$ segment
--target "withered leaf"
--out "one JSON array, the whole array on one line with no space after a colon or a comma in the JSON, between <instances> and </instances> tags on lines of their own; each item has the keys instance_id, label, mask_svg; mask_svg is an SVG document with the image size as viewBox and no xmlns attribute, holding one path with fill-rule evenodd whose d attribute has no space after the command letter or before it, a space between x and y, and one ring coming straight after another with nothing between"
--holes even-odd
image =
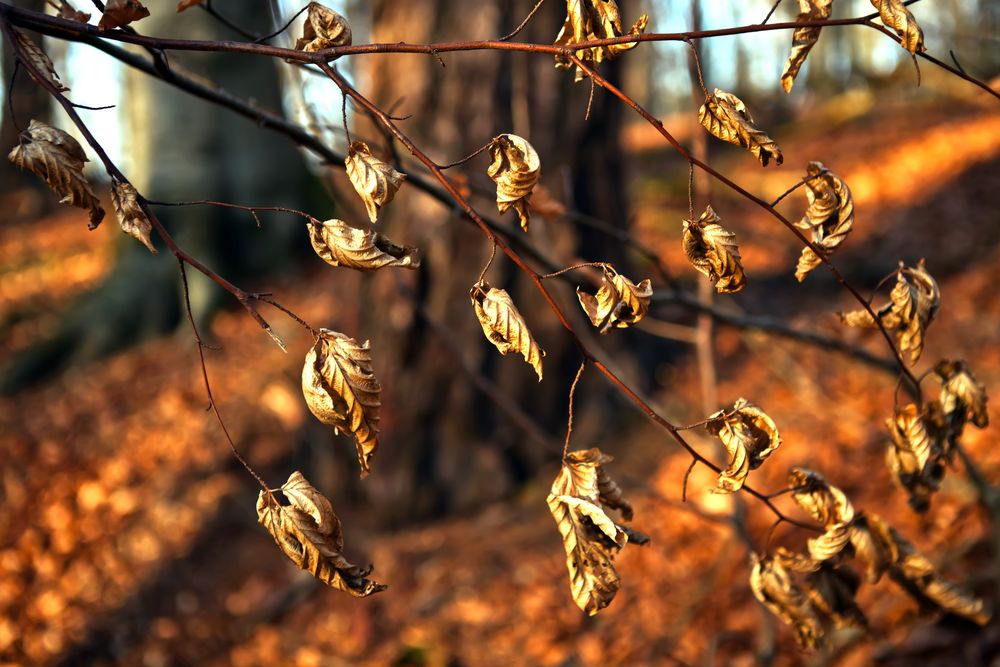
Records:
<instances>
[{"instance_id":1,"label":"withered leaf","mask_svg":"<svg viewBox=\"0 0 1000 667\"><path fill-rule=\"evenodd\" d=\"M602 466L612 460L598 449L569 451L552 486L547 502L562 537L566 553L572 597L580 609L592 615L610 604L620 587L620 579L612 563L615 554L629 541L631 532L617 525L607 514L604 506L622 509L623 516L631 517L631 505L623 498L619 489L603 470Z\"/></svg>"},{"instance_id":2,"label":"withered leaf","mask_svg":"<svg viewBox=\"0 0 1000 667\"><path fill-rule=\"evenodd\" d=\"M492 160L487 172L489 176L496 184L496 199L499 212L504 213L513 207L518 214L522 229L527 233L530 220L529 200L540 175L540 160L538 154L528 141L514 134L503 134L493 139L489 149Z\"/></svg>"},{"instance_id":3,"label":"withered leaf","mask_svg":"<svg viewBox=\"0 0 1000 667\"><path fill-rule=\"evenodd\" d=\"M926 403L923 411L914 404L909 404L895 411L893 418L886 421L892 440L886 453L886 463L896 484L907 491L910 505L915 511L923 512L928 509L931 496L938 488L944 473L948 444L943 440L946 435L943 425L944 417L940 410L940 405L936 403ZM941 424L936 424L936 416L940 416Z\"/></svg>"},{"instance_id":4,"label":"withered leaf","mask_svg":"<svg viewBox=\"0 0 1000 667\"><path fill-rule=\"evenodd\" d=\"M750 471L759 467L782 442L774 421L760 408L743 398L738 398L731 411L721 410L710 417L705 426L708 432L719 437L728 452L729 460L725 469L720 473L715 491L726 494L735 492L742 488Z\"/></svg>"},{"instance_id":5,"label":"withered leaf","mask_svg":"<svg viewBox=\"0 0 1000 667\"><path fill-rule=\"evenodd\" d=\"M567 16L554 44L558 46L571 46L577 43L619 37L623 35L620 14L616 0L567 0ZM620 44L575 50L576 57L589 67L594 68L605 60L612 60L622 53L635 47L638 42L628 42ZM648 22L648 16L643 14L633 25L628 34L639 35L644 32ZM569 69L574 63L566 56L560 54L555 56L556 67L560 69ZM586 77L583 71L578 66L574 80L579 81Z\"/></svg>"},{"instance_id":6,"label":"withered leaf","mask_svg":"<svg viewBox=\"0 0 1000 667\"><path fill-rule=\"evenodd\" d=\"M714 282L718 292L724 293L738 292L746 286L746 279L735 235L721 226L721 220L709 204L697 221L684 219L682 241L685 254L695 269L707 276Z\"/></svg>"},{"instance_id":7,"label":"withered leaf","mask_svg":"<svg viewBox=\"0 0 1000 667\"><path fill-rule=\"evenodd\" d=\"M988 398L984 385L976 379L967 363L961 360L955 361L942 360L935 365L934 370L941 380L942 384L939 400L944 412L952 423L959 427L969 420L979 428L985 428L989 422L986 406Z\"/></svg>"},{"instance_id":8,"label":"withered leaf","mask_svg":"<svg viewBox=\"0 0 1000 667\"><path fill-rule=\"evenodd\" d=\"M809 599L799 586L795 584L789 572L778 559L753 553L751 557L752 569L750 579L750 587L755 597L776 616L795 629L797 643L803 648L814 649L822 645L825 640L824 630L810 603Z\"/></svg>"},{"instance_id":9,"label":"withered leaf","mask_svg":"<svg viewBox=\"0 0 1000 667\"><path fill-rule=\"evenodd\" d=\"M724 141L746 148L766 167L772 158L779 166L783 161L782 153L775 142L765 133L754 126L754 122L745 105L738 97L716 88L714 93L710 94L699 110L699 121L712 135Z\"/></svg>"},{"instance_id":10,"label":"withered leaf","mask_svg":"<svg viewBox=\"0 0 1000 667\"><path fill-rule=\"evenodd\" d=\"M540 382L543 376L542 361L545 353L534 340L524 320L506 290L491 287L486 281L482 280L474 285L470 293L471 300L484 333L489 341L504 355L512 351L521 355L527 363L533 367Z\"/></svg>"},{"instance_id":11,"label":"withered leaf","mask_svg":"<svg viewBox=\"0 0 1000 667\"><path fill-rule=\"evenodd\" d=\"M294 48L301 51L312 52L340 46L346 46L352 44L352 33L348 20L336 12L316 2L311 2L308 7L307 14L302 37L297 40Z\"/></svg>"},{"instance_id":12,"label":"withered leaf","mask_svg":"<svg viewBox=\"0 0 1000 667\"><path fill-rule=\"evenodd\" d=\"M876 583L890 566L898 560L899 556L898 551L890 533L891 527L876 515L868 513L858 512L851 530L850 540L855 556L866 565L866 580L870 583Z\"/></svg>"},{"instance_id":13,"label":"withered leaf","mask_svg":"<svg viewBox=\"0 0 1000 667\"><path fill-rule=\"evenodd\" d=\"M373 156L368 145L360 141L355 141L350 146L345 162L347 175L354 188L364 202L372 223L376 223L380 208L392 200L405 179L405 175L395 170L392 166Z\"/></svg>"},{"instance_id":14,"label":"withered leaf","mask_svg":"<svg viewBox=\"0 0 1000 667\"><path fill-rule=\"evenodd\" d=\"M853 506L842 491L829 483L818 473L802 468L793 468L789 475L789 485L794 489L793 498L812 518L824 526L825 532L818 537L810 538L807 543L811 558L818 562L830 560L839 555L850 541L852 523L855 517L855 512Z\"/></svg>"},{"instance_id":15,"label":"withered leaf","mask_svg":"<svg viewBox=\"0 0 1000 667\"><path fill-rule=\"evenodd\" d=\"M807 210L796 226L811 233L811 241L821 249L827 257L845 240L853 225L855 216L854 202L850 189L839 177L825 169L822 163L813 161L808 164L807 171L806 195L809 203ZM807 247L802 250L795 276L800 283L807 274L823 262L811 248Z\"/></svg>"},{"instance_id":16,"label":"withered leaf","mask_svg":"<svg viewBox=\"0 0 1000 667\"><path fill-rule=\"evenodd\" d=\"M352 565L342 554L343 540L340 524L328 500L305 479L297 470L289 478L281 490L291 504L287 506L279 504L272 494L261 490L256 506L259 522L268 530L283 553L299 568L309 572L328 585L357 597L364 597L385 590L388 586L369 580L368 575L373 568Z\"/></svg>"},{"instance_id":17,"label":"withered leaf","mask_svg":"<svg viewBox=\"0 0 1000 667\"><path fill-rule=\"evenodd\" d=\"M105 8L98 26L100 30L109 30L125 26L133 22L149 16L149 11L137 0L108 0L105 4Z\"/></svg>"},{"instance_id":18,"label":"withered leaf","mask_svg":"<svg viewBox=\"0 0 1000 667\"><path fill-rule=\"evenodd\" d=\"M791 51L781 76L781 82L786 93L791 91L796 78L810 51L818 40L821 32L821 27L804 26L794 29ZM799 0L800 12L797 17L796 22L806 22L829 19L832 12L832 0Z\"/></svg>"},{"instance_id":19,"label":"withered leaf","mask_svg":"<svg viewBox=\"0 0 1000 667\"><path fill-rule=\"evenodd\" d=\"M892 28L901 38L901 45L912 54L926 51L923 38L923 33L912 13L908 9L901 0L871 0L872 5L878 10L880 17L885 25Z\"/></svg>"},{"instance_id":20,"label":"withered leaf","mask_svg":"<svg viewBox=\"0 0 1000 667\"><path fill-rule=\"evenodd\" d=\"M28 62L29 67L24 67L31 77L41 84L48 83L61 93L70 89L62 84L51 60L43 50L37 45L21 30L12 27L19 51Z\"/></svg>"},{"instance_id":21,"label":"withered leaf","mask_svg":"<svg viewBox=\"0 0 1000 667\"><path fill-rule=\"evenodd\" d=\"M611 327L625 328L636 324L646 315L652 295L650 279L642 280L638 285L619 273L610 264L602 264L603 273L601 285L595 295L584 292L578 287L576 292L581 305L594 326L598 328L602 334L607 334Z\"/></svg>"},{"instance_id":22,"label":"withered leaf","mask_svg":"<svg viewBox=\"0 0 1000 667\"><path fill-rule=\"evenodd\" d=\"M342 266L362 271L372 271L387 267L398 267L415 269L420 266L419 251L415 247L398 245L379 233L354 228L337 219L323 221L313 220L307 225L312 245L318 256L333 266Z\"/></svg>"},{"instance_id":23,"label":"withered leaf","mask_svg":"<svg viewBox=\"0 0 1000 667\"><path fill-rule=\"evenodd\" d=\"M152 242L151 237L152 226L145 213L139 204L137 192L130 183L113 180L112 185L112 200L122 231L141 242L154 256L158 253Z\"/></svg>"},{"instance_id":24,"label":"withered leaf","mask_svg":"<svg viewBox=\"0 0 1000 667\"><path fill-rule=\"evenodd\" d=\"M334 427L335 434L341 431L354 436L363 479L370 471L370 459L377 450L381 387L374 375L369 341L360 344L354 339L336 331L322 328L315 343L306 356L302 374L302 386L304 397L311 412L323 423Z\"/></svg>"},{"instance_id":25,"label":"withered leaf","mask_svg":"<svg viewBox=\"0 0 1000 667\"><path fill-rule=\"evenodd\" d=\"M89 21L91 14L76 10L67 0L58 0L58 17L64 19L83 23L87 23Z\"/></svg>"},{"instance_id":26,"label":"withered leaf","mask_svg":"<svg viewBox=\"0 0 1000 667\"><path fill-rule=\"evenodd\" d=\"M68 133L32 119L27 130L21 135L19 144L9 153L8 158L17 168L29 170L44 179L50 188L61 197L61 202L89 210L90 229L95 229L103 219L105 213L97 197L83 173L83 167L87 159L80 144Z\"/></svg>"},{"instance_id":27,"label":"withered leaf","mask_svg":"<svg viewBox=\"0 0 1000 667\"><path fill-rule=\"evenodd\" d=\"M825 563L815 571L806 575L806 592L814 608L823 616L831 620L835 628L867 628L867 620L854 599L861 582L854 571L845 567L834 567Z\"/></svg>"}]
</instances>

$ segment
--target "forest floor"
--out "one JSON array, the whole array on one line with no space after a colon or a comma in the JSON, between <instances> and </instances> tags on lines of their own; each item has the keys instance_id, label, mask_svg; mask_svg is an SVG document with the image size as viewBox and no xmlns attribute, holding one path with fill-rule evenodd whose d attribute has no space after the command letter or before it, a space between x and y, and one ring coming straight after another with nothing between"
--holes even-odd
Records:
<instances>
[{"instance_id":1,"label":"forest floor","mask_svg":"<svg viewBox=\"0 0 1000 667\"><path fill-rule=\"evenodd\" d=\"M790 632L755 602L747 584L749 547L762 548L772 517L745 499L714 496L709 470L693 471L687 504L679 502L688 458L636 412L630 431L606 449L619 459L609 467L636 507L635 525L653 537L648 547L627 546L615 562L624 584L612 605L595 618L584 617L570 600L562 546L544 501L555 467L546 468L514 498L469 516L390 530L371 530L365 509L339 508L350 558L376 564L375 578L392 587L362 601L326 589L285 561L253 514L256 490L233 460L207 405L191 332L182 328L175 337L148 342L0 401L0 457L0 664L240 665L749 665L768 660L778 665L980 665L1000 657L1000 623L981 628L956 618L917 617L916 606L889 582L863 587L859 598L872 626L868 636L837 634L829 651L811 656L796 651ZM827 122L822 132L783 128L784 170L760 170L738 150L714 146L716 164L753 192L774 197L799 178L808 159L820 159L851 185L858 213L856 227L834 261L866 290L903 260L912 263L923 257L940 283L944 302L916 371L920 373L942 357L966 359L994 396L1000 393L1000 116L993 106L967 102L921 108L880 106ZM780 489L788 466L801 465L823 471L861 509L875 510L914 542L946 575L994 601L997 582L993 525L963 467L955 463L925 517L913 513L885 470L886 420L892 410L896 377L838 353L767 335L723 327L718 332L719 397L727 404L744 395L763 407L778 423L785 445L751 477L756 488ZM61 209L54 216L0 226L0 356L10 358L52 328L71 299L99 283L115 253L113 222L89 234L76 211ZM216 318L210 334L225 347L207 353L213 388L240 447L266 470L288 461L296 436L309 417L299 396L299 356L282 354L242 311L231 310ZM780 315L791 325L842 337L884 355L878 336L841 329L832 313L855 306L820 267L800 286L791 278L799 248L774 219L717 190L712 205L737 233L751 285L738 303L747 311ZM686 214L686 199L677 190L642 181L636 183L639 234L679 276L692 277L680 251L678 219ZM699 386L693 354L669 365L657 400L678 423L702 419L697 390L679 396L674 388ZM992 401L988 430L967 429L962 442L987 479L1000 483L1000 450L994 443L1000 412ZM312 322L329 306L301 275L272 286L282 302ZM683 163L634 139L638 163ZM801 548L807 534L781 526L771 541ZM797 192L780 207L793 220L800 216L805 196ZM290 350L308 346L306 334L282 326ZM695 445L714 452L709 436L691 432ZM732 528L733 512L745 517L746 536Z\"/></svg>"}]
</instances>

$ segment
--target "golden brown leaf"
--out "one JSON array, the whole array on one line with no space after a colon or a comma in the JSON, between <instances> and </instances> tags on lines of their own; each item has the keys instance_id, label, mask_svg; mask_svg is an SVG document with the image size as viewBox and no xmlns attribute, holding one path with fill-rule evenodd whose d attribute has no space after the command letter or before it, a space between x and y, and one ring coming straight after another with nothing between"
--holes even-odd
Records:
<instances>
[{"instance_id":1,"label":"golden brown leaf","mask_svg":"<svg viewBox=\"0 0 1000 667\"><path fill-rule=\"evenodd\" d=\"M876 515L862 512L858 512L851 530L850 540L855 556L866 565L866 580L870 583L876 583L885 571L899 559L898 551L890 533L891 527Z\"/></svg>"},{"instance_id":2,"label":"golden brown leaf","mask_svg":"<svg viewBox=\"0 0 1000 667\"><path fill-rule=\"evenodd\" d=\"M738 292L746 286L746 279L735 235L721 226L721 220L709 204L697 221L685 219L683 223L683 250L694 268L714 281L717 291L721 293Z\"/></svg>"},{"instance_id":3,"label":"golden brown leaf","mask_svg":"<svg viewBox=\"0 0 1000 667\"><path fill-rule=\"evenodd\" d=\"M636 324L646 315L652 295L652 289L649 279L642 280L637 286L626 277L621 275L610 264L602 264L603 273L601 285L596 294L592 295L577 288L576 292L581 305L594 326L598 328L602 334L607 334L611 327L625 328Z\"/></svg>"},{"instance_id":4,"label":"golden brown leaf","mask_svg":"<svg viewBox=\"0 0 1000 667\"><path fill-rule=\"evenodd\" d=\"M598 449L571 451L565 457L560 472L553 483L547 502L562 537L566 553L572 597L580 609L592 615L609 605L620 587L620 579L612 563L614 556L629 540L631 532L617 525L606 513L605 505L621 509L624 516L631 517L631 505L623 498L619 489L601 467L612 460Z\"/></svg>"},{"instance_id":5,"label":"golden brown leaf","mask_svg":"<svg viewBox=\"0 0 1000 667\"><path fill-rule=\"evenodd\" d=\"M43 50L37 45L21 30L12 27L17 46L20 52L26 59L29 65L25 69L31 77L41 84L48 83L61 93L70 89L62 84L51 60Z\"/></svg>"},{"instance_id":6,"label":"golden brown leaf","mask_svg":"<svg viewBox=\"0 0 1000 667\"><path fill-rule=\"evenodd\" d=\"M554 44L558 46L571 46L581 42L615 38L623 35L619 9L616 0L567 0L567 16ZM637 42L626 43L576 50L575 55L588 67L595 68L605 60L612 60L622 53L635 47ZM628 34L639 35L644 32L648 22L648 16L643 14L633 25ZM565 55L555 55L556 67L560 69L568 69L575 64ZM577 66L575 80L579 81L586 77L584 71Z\"/></svg>"},{"instance_id":7,"label":"golden brown leaf","mask_svg":"<svg viewBox=\"0 0 1000 667\"><path fill-rule=\"evenodd\" d=\"M791 51L781 76L781 82L786 93L791 91L799 71L810 51L818 40L821 32L821 27L804 26L794 29ZM800 12L797 17L797 23L829 19L832 12L832 0L799 0Z\"/></svg>"},{"instance_id":8,"label":"golden brown leaf","mask_svg":"<svg viewBox=\"0 0 1000 667\"><path fill-rule=\"evenodd\" d=\"M133 22L149 16L149 11L137 0L108 0L105 4L105 8L98 26L100 30L109 30L125 26Z\"/></svg>"},{"instance_id":9,"label":"golden brown leaf","mask_svg":"<svg viewBox=\"0 0 1000 667\"><path fill-rule=\"evenodd\" d=\"M954 361L942 360L935 365L934 370L941 380L942 384L939 400L944 412L953 424L964 423L970 419L977 428L985 428L989 422L986 406L988 398L984 385L978 381L965 361Z\"/></svg>"},{"instance_id":10,"label":"golden brown leaf","mask_svg":"<svg viewBox=\"0 0 1000 667\"><path fill-rule=\"evenodd\" d=\"M896 410L893 418L886 421L892 440L886 454L886 463L896 484L907 491L909 503L915 511L923 512L928 509L931 496L939 487L945 468L948 446L943 414L937 402L925 403L923 412L914 404L908 404L904 408Z\"/></svg>"},{"instance_id":11,"label":"golden brown leaf","mask_svg":"<svg viewBox=\"0 0 1000 667\"><path fill-rule=\"evenodd\" d=\"M814 649L822 645L825 640L825 634L808 598L799 586L795 584L790 574L779 559L759 555L755 553L751 555L752 569L750 579L750 587L755 597L776 616L795 629L797 643L803 648Z\"/></svg>"},{"instance_id":12,"label":"golden brown leaf","mask_svg":"<svg viewBox=\"0 0 1000 667\"><path fill-rule=\"evenodd\" d=\"M534 340L522 316L505 290L490 287L486 281L482 280L474 285L470 293L471 300L484 333L489 341L504 355L512 351L520 354L534 369L540 382L543 376L542 361L545 353Z\"/></svg>"},{"instance_id":13,"label":"golden brown leaf","mask_svg":"<svg viewBox=\"0 0 1000 667\"><path fill-rule=\"evenodd\" d=\"M923 33L912 13L907 8L901 0L871 0L872 5L878 10L880 17L885 25L892 28L901 38L901 45L912 54L920 53L926 50L923 39Z\"/></svg>"},{"instance_id":14,"label":"golden brown leaf","mask_svg":"<svg viewBox=\"0 0 1000 667\"><path fill-rule=\"evenodd\" d=\"M113 180L112 185L112 200L119 222L121 229L147 247L152 254L156 255L158 253L151 240L152 225L139 204L137 193L130 183Z\"/></svg>"},{"instance_id":15,"label":"golden brown leaf","mask_svg":"<svg viewBox=\"0 0 1000 667\"><path fill-rule=\"evenodd\" d=\"M380 208L392 200L405 179L406 175L397 171L390 165L373 156L368 145L360 141L356 141L351 144L345 162L347 174L354 188L364 202L372 223L376 223Z\"/></svg>"},{"instance_id":16,"label":"golden brown leaf","mask_svg":"<svg viewBox=\"0 0 1000 667\"><path fill-rule=\"evenodd\" d=\"M724 141L746 148L766 167L772 158L779 166L783 161L782 153L775 142L765 133L754 126L754 122L745 105L738 97L716 88L714 93L710 94L699 110L699 121L712 135Z\"/></svg>"},{"instance_id":17,"label":"golden brown leaf","mask_svg":"<svg viewBox=\"0 0 1000 667\"><path fill-rule=\"evenodd\" d=\"M830 620L836 629L849 628L858 628L863 629L867 627L867 619L856 603L855 597L860 584L859 578L853 570L843 567L834 567L828 564L823 564L816 571L806 575L805 589L810 601L817 612Z\"/></svg>"},{"instance_id":18,"label":"golden brown leaf","mask_svg":"<svg viewBox=\"0 0 1000 667\"><path fill-rule=\"evenodd\" d=\"M67 0L58 0L58 17L64 19L82 23L86 23L89 21L91 14L76 10Z\"/></svg>"},{"instance_id":19,"label":"golden brown leaf","mask_svg":"<svg viewBox=\"0 0 1000 667\"><path fill-rule=\"evenodd\" d=\"M774 421L757 406L743 398L739 398L731 411L719 411L710 417L706 424L706 429L721 440L729 455L727 467L720 473L715 491L726 494L735 492L742 488L750 471L759 467L782 442Z\"/></svg>"},{"instance_id":20,"label":"golden brown leaf","mask_svg":"<svg viewBox=\"0 0 1000 667\"><path fill-rule=\"evenodd\" d=\"M540 159L533 147L524 138L511 134L503 134L493 139L489 149L492 160L487 172L489 176L496 184L496 199L499 212L503 213L513 207L518 214L522 229L527 233L530 219L529 201L534 187L538 182L540 174Z\"/></svg>"},{"instance_id":21,"label":"golden brown leaf","mask_svg":"<svg viewBox=\"0 0 1000 667\"><path fill-rule=\"evenodd\" d=\"M850 190L844 182L820 163L813 161L807 167L807 176L812 178L806 183L806 193L809 204L803 218L795 225L811 233L811 241L821 249L828 258L845 239L853 226L855 214L853 198ZM807 247L802 250L795 276L800 283L807 274L823 262L811 248Z\"/></svg>"},{"instance_id":22,"label":"golden brown leaf","mask_svg":"<svg viewBox=\"0 0 1000 667\"><path fill-rule=\"evenodd\" d=\"M334 513L330 502L296 470L289 478L281 490L291 504L287 506L280 505L272 494L260 491L256 507L259 522L268 530L283 553L299 568L309 572L328 585L357 597L364 597L384 590L388 587L368 579L371 567L357 567L343 557L343 539L339 520Z\"/></svg>"},{"instance_id":23,"label":"golden brown leaf","mask_svg":"<svg viewBox=\"0 0 1000 667\"><path fill-rule=\"evenodd\" d=\"M346 46L352 44L352 32L348 20L336 12L316 2L311 2L308 6L307 14L302 37L297 40L294 48L301 51L314 52L340 46Z\"/></svg>"},{"instance_id":24,"label":"golden brown leaf","mask_svg":"<svg viewBox=\"0 0 1000 667\"><path fill-rule=\"evenodd\" d=\"M381 387L373 373L369 341L359 344L356 340L336 331L321 329L315 343L306 356L302 374L302 386L304 397L311 412L323 423L334 427L335 434L341 431L354 436L363 479L370 471L369 460L377 449Z\"/></svg>"},{"instance_id":25,"label":"golden brown leaf","mask_svg":"<svg viewBox=\"0 0 1000 667\"><path fill-rule=\"evenodd\" d=\"M372 271L386 267L398 267L415 269L420 266L419 251L415 247L398 245L379 233L354 228L337 219L323 221L313 220L307 225L312 245L318 256L333 266L342 266L362 271Z\"/></svg>"},{"instance_id":26,"label":"golden brown leaf","mask_svg":"<svg viewBox=\"0 0 1000 667\"><path fill-rule=\"evenodd\" d=\"M84 164L87 160L82 148L74 138L65 132L32 119L27 130L21 135L20 144L9 153L8 158L17 168L29 170L44 179L50 188L61 197L61 202L89 210L90 218L89 228L94 229L101 223L105 213L83 172Z\"/></svg>"},{"instance_id":27,"label":"golden brown leaf","mask_svg":"<svg viewBox=\"0 0 1000 667\"><path fill-rule=\"evenodd\" d=\"M825 532L818 537L810 538L807 543L811 558L817 562L830 560L838 556L850 541L852 523L855 517L855 512L853 506L842 491L829 483L818 473L801 468L793 468L789 476L789 485L797 490L793 494L794 500L815 520L824 526Z\"/></svg>"}]
</instances>

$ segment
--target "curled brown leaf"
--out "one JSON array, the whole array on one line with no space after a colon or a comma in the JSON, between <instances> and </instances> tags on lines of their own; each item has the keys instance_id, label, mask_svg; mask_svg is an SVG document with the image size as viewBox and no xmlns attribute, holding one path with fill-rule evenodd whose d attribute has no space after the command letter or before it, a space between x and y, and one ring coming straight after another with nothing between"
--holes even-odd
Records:
<instances>
[{"instance_id":1,"label":"curled brown leaf","mask_svg":"<svg viewBox=\"0 0 1000 667\"><path fill-rule=\"evenodd\" d=\"M340 46L346 46L352 44L352 31L346 18L317 2L311 2L308 6L306 19L302 37L296 41L294 48L299 51L314 52Z\"/></svg>"},{"instance_id":2,"label":"curled brown leaf","mask_svg":"<svg viewBox=\"0 0 1000 667\"><path fill-rule=\"evenodd\" d=\"M581 305L594 326L598 328L601 334L606 334L612 327L625 328L637 323L647 314L652 292L650 280L646 279L637 284L620 274L610 264L602 264L603 273L601 285L596 293L592 295L577 288L576 292Z\"/></svg>"},{"instance_id":3,"label":"curled brown leaf","mask_svg":"<svg viewBox=\"0 0 1000 667\"><path fill-rule=\"evenodd\" d=\"M64 92L70 90L60 80L52 62L48 55L22 31L12 27L14 36L20 55L26 59L29 66L25 68L31 77L41 84L47 83L54 87L58 92Z\"/></svg>"},{"instance_id":4,"label":"curled brown leaf","mask_svg":"<svg viewBox=\"0 0 1000 667\"><path fill-rule=\"evenodd\" d=\"M803 648L814 649L825 643L825 633L808 597L793 580L791 575L779 559L753 553L751 557L752 569L750 579L750 587L755 597L776 616L795 629L797 643Z\"/></svg>"},{"instance_id":5,"label":"curled brown leaf","mask_svg":"<svg viewBox=\"0 0 1000 667\"><path fill-rule=\"evenodd\" d=\"M137 0L108 0L105 4L103 13L98 26L100 30L109 30L125 26L149 16L149 11Z\"/></svg>"},{"instance_id":6,"label":"curled brown leaf","mask_svg":"<svg viewBox=\"0 0 1000 667\"><path fill-rule=\"evenodd\" d=\"M381 234L351 227L341 220L332 219L321 222L315 219L307 225L312 246L319 257L333 266L342 266L362 271L372 271L387 267L398 267L415 269L420 266L419 252L415 247L398 245Z\"/></svg>"},{"instance_id":7,"label":"curled brown leaf","mask_svg":"<svg viewBox=\"0 0 1000 667\"><path fill-rule=\"evenodd\" d=\"M709 133L721 140L746 148L766 167L772 158L779 166L783 161L782 153L776 143L765 133L754 126L754 121L742 100L730 93L715 88L714 93L710 93L699 111L699 121Z\"/></svg>"},{"instance_id":8,"label":"curled brown leaf","mask_svg":"<svg viewBox=\"0 0 1000 667\"><path fill-rule=\"evenodd\" d=\"M721 226L721 220L709 204L698 220L684 220L682 241L685 254L695 269L707 276L714 282L718 292L724 293L738 292L746 286L746 279L735 235Z\"/></svg>"},{"instance_id":9,"label":"curled brown leaf","mask_svg":"<svg viewBox=\"0 0 1000 667\"><path fill-rule=\"evenodd\" d=\"M530 220L529 200L540 175L540 160L538 154L528 141L516 135L504 134L492 139L489 149L492 160L487 172L489 176L496 184L496 199L499 212L503 213L513 207L518 214L522 229L527 233Z\"/></svg>"},{"instance_id":10,"label":"curled brown leaf","mask_svg":"<svg viewBox=\"0 0 1000 667\"><path fill-rule=\"evenodd\" d=\"M152 242L151 237L152 226L138 202L138 195L132 185L127 182L120 182L113 179L112 184L112 200L122 231L131 236L144 245L154 256L158 253Z\"/></svg>"},{"instance_id":11,"label":"curled brown leaf","mask_svg":"<svg viewBox=\"0 0 1000 667\"><path fill-rule=\"evenodd\" d=\"M407 176L371 154L369 146L362 141L356 141L351 144L345 161L346 171L350 181L365 205L372 223L377 222L379 209L391 201Z\"/></svg>"},{"instance_id":12,"label":"curled brown leaf","mask_svg":"<svg viewBox=\"0 0 1000 667\"><path fill-rule=\"evenodd\" d=\"M817 26L802 26L794 30L791 51L781 76L781 82L786 93L791 91L796 78L810 51L818 40L822 28ZM800 23L828 19L832 12L832 0L799 0L800 12L795 20Z\"/></svg>"},{"instance_id":13,"label":"curled brown leaf","mask_svg":"<svg viewBox=\"0 0 1000 667\"><path fill-rule=\"evenodd\" d=\"M719 493L733 493L742 488L750 471L759 467L782 442L774 421L760 408L743 398L739 398L730 411L720 411L711 416L706 423L706 429L721 440L729 455L729 460L725 469L720 473L715 491Z\"/></svg>"},{"instance_id":14,"label":"curled brown leaf","mask_svg":"<svg viewBox=\"0 0 1000 667\"><path fill-rule=\"evenodd\" d=\"M521 355L526 362L533 367L540 382L543 376L542 361L545 353L534 340L524 320L506 290L491 287L484 279L475 284L470 292L470 297L477 317L488 340L504 355L512 351Z\"/></svg>"},{"instance_id":15,"label":"curled brown leaf","mask_svg":"<svg viewBox=\"0 0 1000 667\"><path fill-rule=\"evenodd\" d=\"M990 423L986 407L988 399L985 386L977 380L967 363L962 360L955 361L943 360L935 365L934 370L940 379L942 384L939 398L943 411L951 423L960 429L966 421L970 421L979 428L985 428Z\"/></svg>"},{"instance_id":16,"label":"curled brown leaf","mask_svg":"<svg viewBox=\"0 0 1000 667\"><path fill-rule=\"evenodd\" d=\"M567 0L567 16L554 44L558 46L571 46L581 42L615 38L623 35L620 13L616 0ZM612 60L622 53L635 47L637 42L623 43L576 50L574 55L590 68L595 68L605 60ZM644 14L633 24L628 34L639 35L644 32L648 22L648 16ZM571 59L564 55L555 55L556 67L560 69L568 69L574 65ZM578 66L574 80L581 81L586 75Z\"/></svg>"},{"instance_id":17,"label":"curled brown leaf","mask_svg":"<svg viewBox=\"0 0 1000 667\"><path fill-rule=\"evenodd\" d=\"M810 232L812 241L828 258L846 238L853 226L855 215L853 198L850 190L844 182L820 163L813 161L807 167L806 195L809 203L806 212L796 226ZM797 280L802 281L807 274L823 262L811 248L807 247L802 250L795 275Z\"/></svg>"},{"instance_id":18,"label":"curled brown leaf","mask_svg":"<svg viewBox=\"0 0 1000 667\"><path fill-rule=\"evenodd\" d=\"M871 0L872 5L878 10L880 17L885 25L893 29L901 37L901 45L912 54L920 53L926 50L922 31L913 15L901 0Z\"/></svg>"},{"instance_id":19,"label":"curled brown leaf","mask_svg":"<svg viewBox=\"0 0 1000 667\"><path fill-rule=\"evenodd\" d=\"M76 10L67 0L58 0L58 14L59 18L83 23L87 23L89 21L91 14Z\"/></svg>"}]
</instances>

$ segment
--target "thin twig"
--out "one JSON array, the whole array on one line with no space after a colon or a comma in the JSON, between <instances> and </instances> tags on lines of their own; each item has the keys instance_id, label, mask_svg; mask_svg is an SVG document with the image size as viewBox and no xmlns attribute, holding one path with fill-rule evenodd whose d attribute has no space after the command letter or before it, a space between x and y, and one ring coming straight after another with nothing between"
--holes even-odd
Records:
<instances>
[{"instance_id":1,"label":"thin twig","mask_svg":"<svg viewBox=\"0 0 1000 667\"><path fill-rule=\"evenodd\" d=\"M469 161L490 148L494 143L495 139L491 139L491 140L473 152L459 160L444 165L440 165L437 167L443 171L463 164Z\"/></svg>"},{"instance_id":2,"label":"thin twig","mask_svg":"<svg viewBox=\"0 0 1000 667\"><path fill-rule=\"evenodd\" d=\"M568 452L572 434L573 424L573 414L574 398L577 385L586 367L586 358L581 363L572 383L570 388L568 402L568 410L567 431L562 453L562 460L565 460Z\"/></svg>"},{"instance_id":3,"label":"thin twig","mask_svg":"<svg viewBox=\"0 0 1000 667\"><path fill-rule=\"evenodd\" d=\"M805 177L789 188L785 191L769 204L770 207L774 207L787 197L803 186L809 183L809 182L830 172L825 168L815 175L810 175Z\"/></svg>"},{"instance_id":4,"label":"thin twig","mask_svg":"<svg viewBox=\"0 0 1000 667\"><path fill-rule=\"evenodd\" d=\"M504 36L499 38L501 42L510 40L523 30L541 7L546 0L539 0L526 17L513 31Z\"/></svg>"},{"instance_id":5,"label":"thin twig","mask_svg":"<svg viewBox=\"0 0 1000 667\"><path fill-rule=\"evenodd\" d=\"M681 501L685 503L687 502L687 491L689 479L692 472L698 462L696 459L692 459L684 475L683 479L682 488Z\"/></svg>"},{"instance_id":6,"label":"thin twig","mask_svg":"<svg viewBox=\"0 0 1000 667\"><path fill-rule=\"evenodd\" d=\"M550 279L581 268L591 267L592 268L607 268L608 264L605 262L583 262L559 270L554 272L539 276L540 279Z\"/></svg>"}]
</instances>

